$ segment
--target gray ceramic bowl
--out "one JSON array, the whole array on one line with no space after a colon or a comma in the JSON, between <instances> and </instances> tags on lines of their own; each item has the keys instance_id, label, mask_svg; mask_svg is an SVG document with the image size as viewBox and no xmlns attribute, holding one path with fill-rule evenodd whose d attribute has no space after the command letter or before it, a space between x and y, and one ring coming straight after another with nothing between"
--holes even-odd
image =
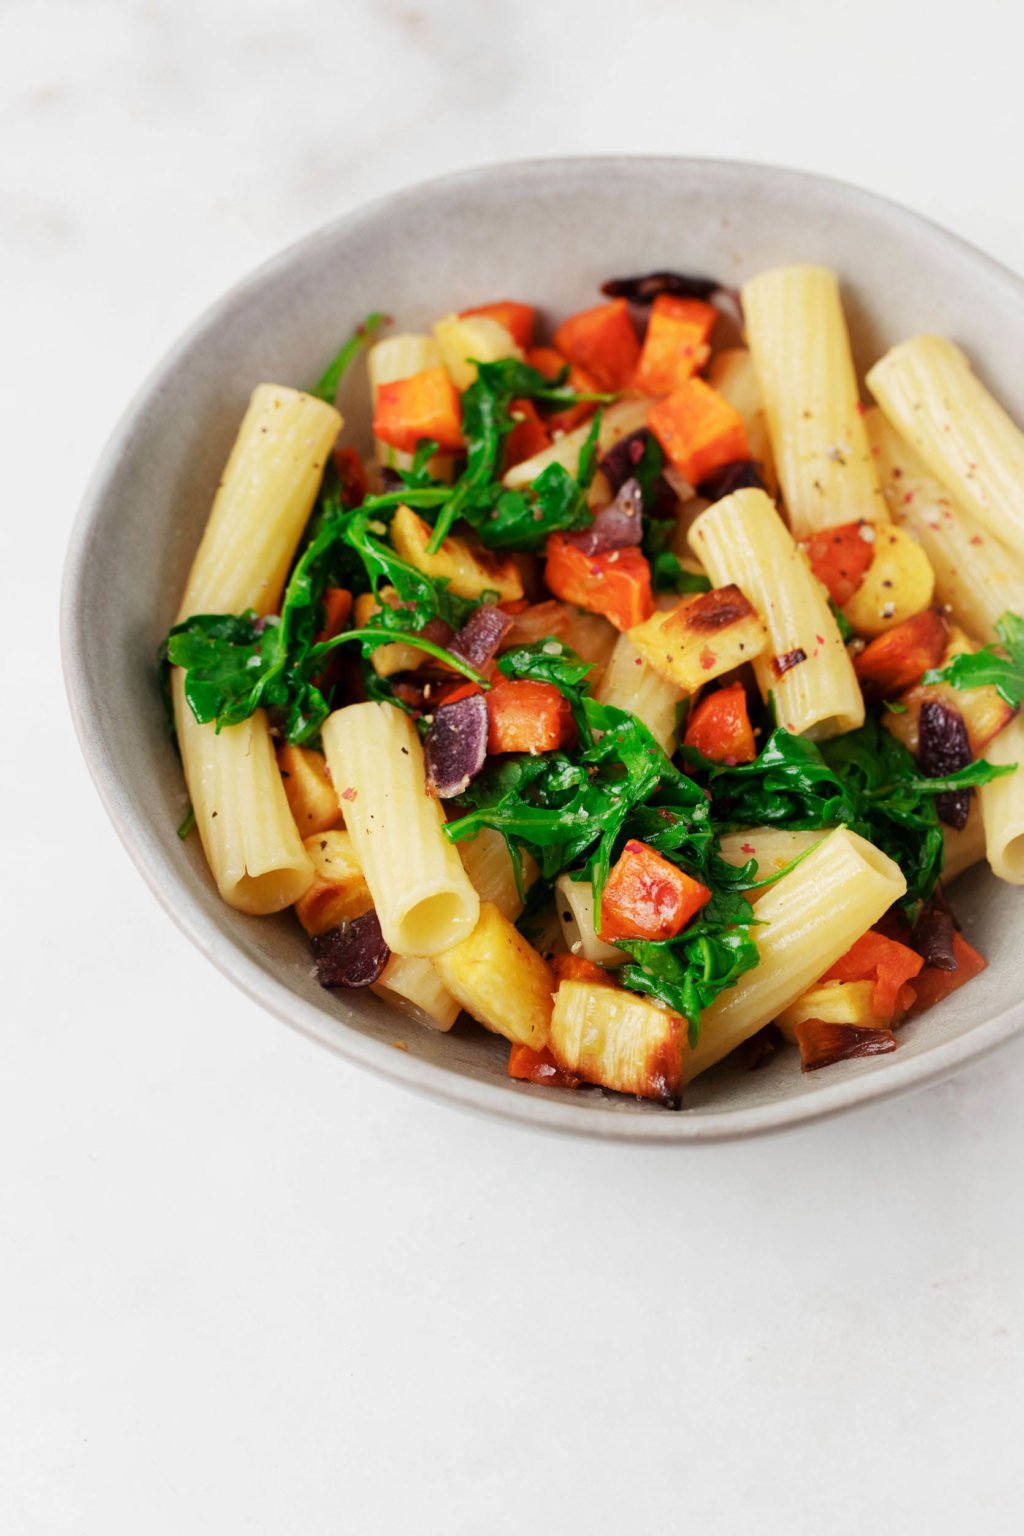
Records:
<instances>
[{"instance_id":1,"label":"gray ceramic bowl","mask_svg":"<svg viewBox=\"0 0 1024 1536\"><path fill-rule=\"evenodd\" d=\"M200 320L144 385L113 435L85 496L67 560L63 601L64 660L72 709L86 759L114 825L152 890L193 942L252 998L324 1046L399 1083L464 1106L544 1128L655 1143L721 1140L797 1124L935 1080L1014 1034L1024 1021L1017 978L1020 895L978 870L961 881L957 904L991 965L981 978L902 1032L897 1054L802 1077L794 1051L752 1074L726 1064L696 1081L680 1114L592 1090L559 1092L512 1083L504 1075L507 1045L472 1027L444 1036L416 1029L370 995L327 995L312 979L306 942L291 917L252 920L222 905L211 885L197 839L177 840L184 790L155 687L154 655L171 618L223 464L252 386L264 379L297 385L317 376L342 335L370 309L385 309L413 328L460 304L507 296L541 301L555 317L594 301L600 281L613 274L667 267L714 274L731 283L768 266L802 260L827 264L840 272L860 369L889 345L920 330L944 331L966 346L986 381L1020 419L1024 410L1018 339L1024 322L1024 282L954 237L897 206L831 181L762 166L676 159L614 158L521 163L457 175L390 197L339 220L294 247L239 285ZM355 387L341 401L350 430L365 434L368 413Z\"/></svg>"}]
</instances>

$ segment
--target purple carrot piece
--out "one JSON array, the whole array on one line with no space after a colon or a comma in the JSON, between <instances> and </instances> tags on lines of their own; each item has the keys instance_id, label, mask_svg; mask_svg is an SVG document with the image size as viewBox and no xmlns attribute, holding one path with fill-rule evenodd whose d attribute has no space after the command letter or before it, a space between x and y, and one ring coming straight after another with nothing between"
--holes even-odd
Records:
<instances>
[{"instance_id":1,"label":"purple carrot piece","mask_svg":"<svg viewBox=\"0 0 1024 1536\"><path fill-rule=\"evenodd\" d=\"M371 910L364 915L312 938L311 943L319 983L326 988L360 988L369 986L379 978L390 958L390 950L383 937L376 912Z\"/></svg>"},{"instance_id":2,"label":"purple carrot piece","mask_svg":"<svg viewBox=\"0 0 1024 1536\"><path fill-rule=\"evenodd\" d=\"M488 712L483 694L475 693L438 707L425 740L425 754L428 782L442 800L451 798L463 792L483 766L486 757L488 733Z\"/></svg>"}]
</instances>

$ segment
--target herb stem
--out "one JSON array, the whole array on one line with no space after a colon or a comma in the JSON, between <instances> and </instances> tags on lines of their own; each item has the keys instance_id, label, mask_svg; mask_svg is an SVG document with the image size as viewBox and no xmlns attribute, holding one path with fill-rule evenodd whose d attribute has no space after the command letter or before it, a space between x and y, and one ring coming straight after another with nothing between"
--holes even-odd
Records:
<instances>
[{"instance_id":1,"label":"herb stem","mask_svg":"<svg viewBox=\"0 0 1024 1536\"><path fill-rule=\"evenodd\" d=\"M334 403L338 388L345 373L363 346L368 343L389 317L381 312L372 312L356 329L340 349L319 380L308 393L330 404Z\"/></svg>"},{"instance_id":2,"label":"herb stem","mask_svg":"<svg viewBox=\"0 0 1024 1536\"><path fill-rule=\"evenodd\" d=\"M433 657L459 673L486 691L492 686L478 671L454 654L426 639L416 632L384 629L381 625L350 630L329 640L321 642L311 647L308 653L309 661L315 662L341 644L357 640L362 642L371 641L381 644L393 643L409 645Z\"/></svg>"}]
</instances>

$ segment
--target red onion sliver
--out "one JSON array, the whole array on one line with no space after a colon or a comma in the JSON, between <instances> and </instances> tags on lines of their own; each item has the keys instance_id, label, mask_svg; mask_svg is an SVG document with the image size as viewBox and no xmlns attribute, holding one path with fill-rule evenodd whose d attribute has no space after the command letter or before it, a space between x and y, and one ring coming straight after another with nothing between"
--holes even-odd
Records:
<instances>
[{"instance_id":1,"label":"red onion sliver","mask_svg":"<svg viewBox=\"0 0 1024 1536\"><path fill-rule=\"evenodd\" d=\"M481 668L495 656L505 636L513 625L512 617L493 604L487 604L477 609L455 635L447 648L455 655L477 669Z\"/></svg>"},{"instance_id":2,"label":"red onion sliver","mask_svg":"<svg viewBox=\"0 0 1024 1536\"><path fill-rule=\"evenodd\" d=\"M568 536L568 541L588 556L640 544L642 537L643 496L639 483L634 477L622 484L613 502L599 511L590 526Z\"/></svg>"}]
</instances>

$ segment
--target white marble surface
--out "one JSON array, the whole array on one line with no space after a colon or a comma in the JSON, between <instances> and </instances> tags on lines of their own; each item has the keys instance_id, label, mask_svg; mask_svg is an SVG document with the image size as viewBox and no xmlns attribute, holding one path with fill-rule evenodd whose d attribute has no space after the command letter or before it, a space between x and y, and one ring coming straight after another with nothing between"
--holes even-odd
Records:
<instances>
[{"instance_id":1,"label":"white marble surface","mask_svg":"<svg viewBox=\"0 0 1024 1536\"><path fill-rule=\"evenodd\" d=\"M86 474L126 397L183 325L237 275L320 221L384 189L485 159L594 150L660 150L765 159L829 171L906 201L1024 269L1019 187L1021 22L1002 1L813 5L794 0L589 1L179 0L7 0L0 12L0 286L5 482L2 581L4 734L3 1003L0 1119L0 1527L11 1534L416 1533L464 1536L689 1528L713 1533L1018 1532L1024 1518L1020 1471L1024 1242L1020 1213L1024 1041L933 1092L766 1143L666 1155L541 1139L423 1103L331 1059L253 1008L184 944L128 864L86 780L61 697L55 635L59 557Z\"/></svg>"}]
</instances>

